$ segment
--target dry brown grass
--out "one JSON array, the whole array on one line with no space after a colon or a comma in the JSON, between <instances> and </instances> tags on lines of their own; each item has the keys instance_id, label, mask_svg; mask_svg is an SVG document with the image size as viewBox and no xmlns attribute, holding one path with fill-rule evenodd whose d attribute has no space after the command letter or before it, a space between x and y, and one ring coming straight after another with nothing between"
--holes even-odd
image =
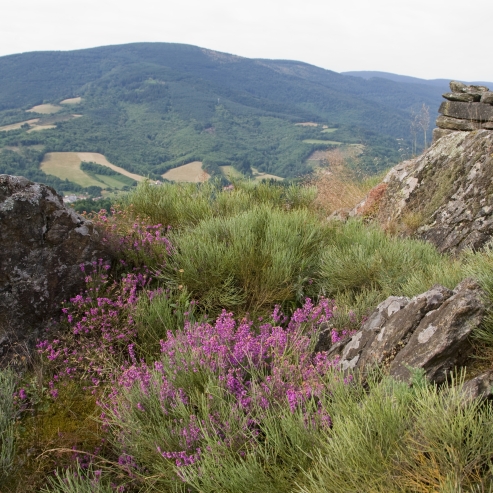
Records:
<instances>
[{"instance_id":1,"label":"dry brown grass","mask_svg":"<svg viewBox=\"0 0 493 493\"><path fill-rule=\"evenodd\" d=\"M324 160L330 167L317 169L314 176L308 184L317 188L317 197L315 203L319 210L325 214L330 214L338 210L345 209L350 209L356 206L366 195L373 185L372 180L359 179L347 168L347 159L354 159L356 156L348 156L347 151L343 152L338 149L325 152Z\"/></svg>"}]
</instances>

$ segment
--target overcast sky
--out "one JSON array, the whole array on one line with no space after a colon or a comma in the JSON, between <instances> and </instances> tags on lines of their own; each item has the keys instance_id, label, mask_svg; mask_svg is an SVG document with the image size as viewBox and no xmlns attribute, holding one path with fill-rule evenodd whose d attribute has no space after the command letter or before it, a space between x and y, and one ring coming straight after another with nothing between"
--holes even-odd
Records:
<instances>
[{"instance_id":1,"label":"overcast sky","mask_svg":"<svg viewBox=\"0 0 493 493\"><path fill-rule=\"evenodd\" d=\"M477 0L470 2L451 0L254 0L240 2L233 0L23 0L0 0L0 55L43 50L68 50L113 44L146 41L185 43L252 58L273 58L299 60L339 72L353 70L377 70L429 79L436 78L451 78L467 81L478 80L493 81L493 65L491 58L493 35L493 0Z\"/></svg>"}]
</instances>

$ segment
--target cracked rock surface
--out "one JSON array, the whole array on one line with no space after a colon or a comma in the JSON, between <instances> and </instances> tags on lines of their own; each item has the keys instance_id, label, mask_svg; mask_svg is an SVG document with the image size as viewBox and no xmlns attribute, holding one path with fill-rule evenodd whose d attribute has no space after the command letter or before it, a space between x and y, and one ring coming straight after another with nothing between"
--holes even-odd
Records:
<instances>
[{"instance_id":1,"label":"cracked rock surface","mask_svg":"<svg viewBox=\"0 0 493 493\"><path fill-rule=\"evenodd\" d=\"M340 357L339 364L343 370L354 369L363 371L375 365L387 367L391 375L402 381L410 381L411 375L410 368L422 368L431 382L442 383L447 379L447 375L464 364L472 351L470 340L471 332L480 325L486 310L482 292L478 285L470 279L465 279L453 291L438 285L428 291L413 298L391 296L377 307L359 331L350 338L340 342L327 349L330 357Z\"/></svg>"},{"instance_id":2,"label":"cracked rock surface","mask_svg":"<svg viewBox=\"0 0 493 493\"><path fill-rule=\"evenodd\" d=\"M84 285L84 275L79 266L101 258L107 259L98 234L92 223L65 206L60 196L50 187L32 182L22 177L0 175L0 343L33 340L48 320L60 314L60 303L79 293Z\"/></svg>"},{"instance_id":3,"label":"cracked rock surface","mask_svg":"<svg viewBox=\"0 0 493 493\"><path fill-rule=\"evenodd\" d=\"M376 207L373 206L374 218L385 227L395 230L403 235L412 236L430 241L441 251L455 254L468 247L478 249L488 242L493 234L493 132L488 130L477 130L472 132L451 131L443 136L421 155L414 159L402 162L393 168L384 179L385 191ZM361 215L367 208L366 203L371 197L371 193L349 214L354 216Z\"/></svg>"}]
</instances>

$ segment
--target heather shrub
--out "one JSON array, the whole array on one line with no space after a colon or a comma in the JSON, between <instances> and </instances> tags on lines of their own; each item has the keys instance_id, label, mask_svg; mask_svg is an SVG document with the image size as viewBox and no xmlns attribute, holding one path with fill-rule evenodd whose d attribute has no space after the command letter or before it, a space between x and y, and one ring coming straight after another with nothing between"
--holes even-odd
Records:
<instances>
[{"instance_id":1,"label":"heather shrub","mask_svg":"<svg viewBox=\"0 0 493 493\"><path fill-rule=\"evenodd\" d=\"M109 266L100 262L94 264L91 269L81 265L81 269L90 271L86 273L86 290L69 301L62 310L64 316L50 337L39 341L37 345L39 352L47 358L53 376L49 383L50 392L54 398L58 393L56 383L65 379L82 378L88 386L97 386L112 372L115 365L124 361L127 345L135 339L137 332L134 316L139 291L144 289L149 284L150 278L147 274L126 274L119 280L112 279L108 274Z\"/></svg>"},{"instance_id":2,"label":"heather shrub","mask_svg":"<svg viewBox=\"0 0 493 493\"><path fill-rule=\"evenodd\" d=\"M133 364L121 374L104 406L105 420L115 436L115 445L121 449L120 462L128 465L130 471L146 471L158 492L183 482L199 491L251 491L252 485L265 491L285 492L310 460L299 451L316 446L319 429L331 426L331 418L320 404L323 396L331 390L327 383L331 378L343 379L342 375L334 376L333 363L322 354L312 354L318 326L332 317L331 304L323 299L316 307L307 299L302 309L296 310L289 323L276 307L270 322L243 319L237 323L231 313L223 312L214 323L186 323L183 331L169 334L162 344L162 357L152 365L137 361L130 346ZM334 341L340 335L333 332Z\"/></svg>"},{"instance_id":3,"label":"heather shrub","mask_svg":"<svg viewBox=\"0 0 493 493\"><path fill-rule=\"evenodd\" d=\"M176 288L185 287L192 297L209 312L217 313L220 308L242 312L261 313L277 303L295 306L307 295L315 294L317 288L314 280L317 276L321 246L326 242L330 231L307 210L283 211L262 206L232 217L210 219L202 222L193 229L170 234L169 238L175 249L162 270L162 278Z\"/></svg>"},{"instance_id":4,"label":"heather shrub","mask_svg":"<svg viewBox=\"0 0 493 493\"><path fill-rule=\"evenodd\" d=\"M167 257L172 252L172 247L166 235L169 229L164 227L160 224L151 223L148 217L136 214L132 207L124 209L116 205L109 214L105 209L91 216L103 235L102 241L112 256L117 260L119 271L127 273L130 269L149 272L149 269L154 269L166 262Z\"/></svg>"}]
</instances>

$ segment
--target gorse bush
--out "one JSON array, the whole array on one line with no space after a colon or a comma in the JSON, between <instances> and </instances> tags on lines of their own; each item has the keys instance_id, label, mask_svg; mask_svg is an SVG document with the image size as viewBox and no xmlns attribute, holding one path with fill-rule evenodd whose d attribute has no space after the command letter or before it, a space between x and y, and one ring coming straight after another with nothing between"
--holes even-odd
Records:
<instances>
[{"instance_id":1,"label":"gorse bush","mask_svg":"<svg viewBox=\"0 0 493 493\"><path fill-rule=\"evenodd\" d=\"M170 233L169 237L174 249L162 271L162 278L176 287L186 287L190 294L208 311L217 313L218 307L256 313L267 310L277 303L299 303L305 295L314 294L321 247L327 240L328 228L320 223L306 210L285 211L264 206L260 206L232 217L207 219L201 222L195 228L182 232Z\"/></svg>"},{"instance_id":2,"label":"gorse bush","mask_svg":"<svg viewBox=\"0 0 493 493\"><path fill-rule=\"evenodd\" d=\"M333 228L328 243L321 256L320 265L320 282L324 293L329 296L343 296L350 303L367 296L372 304L376 298L382 300L391 295L413 296L429 289L435 284L442 284L452 289L465 275L460 263L438 253L432 245L424 242L390 237L376 226L368 225L356 220L351 220L342 225Z\"/></svg>"},{"instance_id":3,"label":"gorse bush","mask_svg":"<svg viewBox=\"0 0 493 493\"><path fill-rule=\"evenodd\" d=\"M160 224L176 229L180 229L196 225L202 221L216 217L225 218L236 215L262 205L269 206L273 208L294 209L307 208L314 202L316 192L314 188L307 187L274 185L266 183L257 184L245 181L246 182L235 182L233 186L222 188L219 183L214 182L201 184L177 184L165 183L157 187L148 182L140 183L136 190L127 196L124 203L127 206L131 205L135 214L149 218L151 224Z\"/></svg>"}]
</instances>

